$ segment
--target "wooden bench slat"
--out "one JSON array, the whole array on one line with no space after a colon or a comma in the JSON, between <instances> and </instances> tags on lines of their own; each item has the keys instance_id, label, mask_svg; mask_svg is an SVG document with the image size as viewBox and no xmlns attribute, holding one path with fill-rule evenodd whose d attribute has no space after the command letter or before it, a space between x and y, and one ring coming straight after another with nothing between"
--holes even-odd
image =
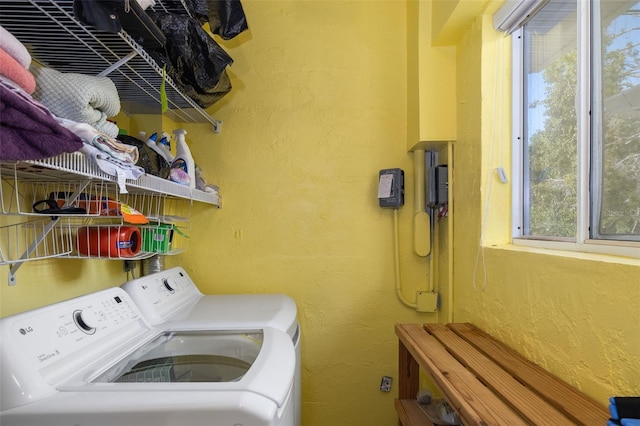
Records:
<instances>
[{"instance_id":1,"label":"wooden bench slat","mask_svg":"<svg viewBox=\"0 0 640 426\"><path fill-rule=\"evenodd\" d=\"M559 410L569 416L578 424L589 425L606 424L609 415L608 409L570 385L549 373L541 367L525 358L516 351L508 347L480 329L471 324L464 323L448 324L450 329L470 343L519 380L536 392Z\"/></svg>"},{"instance_id":2,"label":"wooden bench slat","mask_svg":"<svg viewBox=\"0 0 640 426\"><path fill-rule=\"evenodd\" d=\"M417 404L417 400L395 399L395 405L398 416L403 425L409 425L434 426L432 422L429 421Z\"/></svg>"},{"instance_id":3,"label":"wooden bench slat","mask_svg":"<svg viewBox=\"0 0 640 426\"><path fill-rule=\"evenodd\" d=\"M454 406L457 412L466 424L480 424L481 419L456 391L448 384L447 380L431 361L421 350L417 345L415 338L422 339L422 337L415 332L422 329L418 324L402 324L396 326L396 333L400 342L419 364L428 374L442 392L447 400Z\"/></svg>"},{"instance_id":4,"label":"wooden bench slat","mask_svg":"<svg viewBox=\"0 0 640 426\"><path fill-rule=\"evenodd\" d=\"M461 363L509 405L532 424L566 425L574 425L575 423L551 405L544 399L520 382L472 345L457 334L442 324L424 324L425 329L432 335Z\"/></svg>"},{"instance_id":5,"label":"wooden bench slat","mask_svg":"<svg viewBox=\"0 0 640 426\"><path fill-rule=\"evenodd\" d=\"M525 421L486 387L469 371L461 364L432 336L428 335L419 324L398 324L396 328L396 333L402 342L419 364L430 376L434 380L449 402L460 416L463 423L467 425L506 425L510 426L525 425Z\"/></svg>"}]
</instances>

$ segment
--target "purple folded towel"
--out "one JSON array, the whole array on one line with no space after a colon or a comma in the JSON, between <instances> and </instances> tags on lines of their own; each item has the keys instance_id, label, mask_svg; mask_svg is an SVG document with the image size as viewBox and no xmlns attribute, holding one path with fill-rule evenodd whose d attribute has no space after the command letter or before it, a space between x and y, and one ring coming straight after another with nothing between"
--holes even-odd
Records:
<instances>
[{"instance_id":1,"label":"purple folded towel","mask_svg":"<svg viewBox=\"0 0 640 426\"><path fill-rule=\"evenodd\" d=\"M35 160L54 156L66 152L76 152L83 146L82 140L70 131L59 125L46 108L36 103L27 95L0 82L0 160Z\"/></svg>"}]
</instances>

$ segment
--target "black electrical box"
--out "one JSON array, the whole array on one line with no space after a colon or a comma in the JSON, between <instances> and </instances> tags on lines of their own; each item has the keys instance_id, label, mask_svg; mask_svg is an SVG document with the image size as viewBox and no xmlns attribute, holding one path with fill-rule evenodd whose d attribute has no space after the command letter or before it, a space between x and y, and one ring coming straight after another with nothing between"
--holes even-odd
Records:
<instances>
[{"instance_id":1,"label":"black electrical box","mask_svg":"<svg viewBox=\"0 0 640 426\"><path fill-rule=\"evenodd\" d=\"M398 168L386 169L380 170L379 175L378 197L380 207L385 208L398 208L404 206L404 171Z\"/></svg>"},{"instance_id":2,"label":"black electrical box","mask_svg":"<svg viewBox=\"0 0 640 426\"><path fill-rule=\"evenodd\" d=\"M426 151L425 156L425 189L426 193L425 200L427 209L444 206L448 201L448 166L445 164L441 165L437 165L438 153Z\"/></svg>"},{"instance_id":3,"label":"black electrical box","mask_svg":"<svg viewBox=\"0 0 640 426\"><path fill-rule=\"evenodd\" d=\"M437 193L436 198L436 206L442 206L448 203L448 165L440 165L436 167L435 177L436 189Z\"/></svg>"}]
</instances>

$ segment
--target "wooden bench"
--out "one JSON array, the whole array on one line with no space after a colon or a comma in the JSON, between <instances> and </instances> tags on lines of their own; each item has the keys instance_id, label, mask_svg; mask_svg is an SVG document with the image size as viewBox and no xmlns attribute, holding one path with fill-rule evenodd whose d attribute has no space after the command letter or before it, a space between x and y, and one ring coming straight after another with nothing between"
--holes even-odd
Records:
<instances>
[{"instance_id":1,"label":"wooden bench","mask_svg":"<svg viewBox=\"0 0 640 426\"><path fill-rule=\"evenodd\" d=\"M420 368L429 376L458 415L464 425L584 425L591 426L606 425L609 416L608 409L471 324L457 323L448 325L436 324L397 324L395 330L399 340L399 397L396 401L396 407L401 425L432 425L416 401L419 384L419 372Z\"/></svg>"}]
</instances>

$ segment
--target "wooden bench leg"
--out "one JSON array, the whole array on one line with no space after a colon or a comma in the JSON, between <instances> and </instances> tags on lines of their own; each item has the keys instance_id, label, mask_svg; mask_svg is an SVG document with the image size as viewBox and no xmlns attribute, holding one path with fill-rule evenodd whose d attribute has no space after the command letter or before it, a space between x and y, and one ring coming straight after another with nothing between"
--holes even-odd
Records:
<instances>
[{"instance_id":1,"label":"wooden bench leg","mask_svg":"<svg viewBox=\"0 0 640 426\"><path fill-rule=\"evenodd\" d=\"M399 399L415 399L419 388L419 365L401 341L399 343Z\"/></svg>"},{"instance_id":2,"label":"wooden bench leg","mask_svg":"<svg viewBox=\"0 0 640 426\"><path fill-rule=\"evenodd\" d=\"M398 399L415 399L418 391L419 383L419 366L417 362L401 341L399 341L399 389ZM398 423L399 426L403 426L402 422L399 418Z\"/></svg>"}]
</instances>

